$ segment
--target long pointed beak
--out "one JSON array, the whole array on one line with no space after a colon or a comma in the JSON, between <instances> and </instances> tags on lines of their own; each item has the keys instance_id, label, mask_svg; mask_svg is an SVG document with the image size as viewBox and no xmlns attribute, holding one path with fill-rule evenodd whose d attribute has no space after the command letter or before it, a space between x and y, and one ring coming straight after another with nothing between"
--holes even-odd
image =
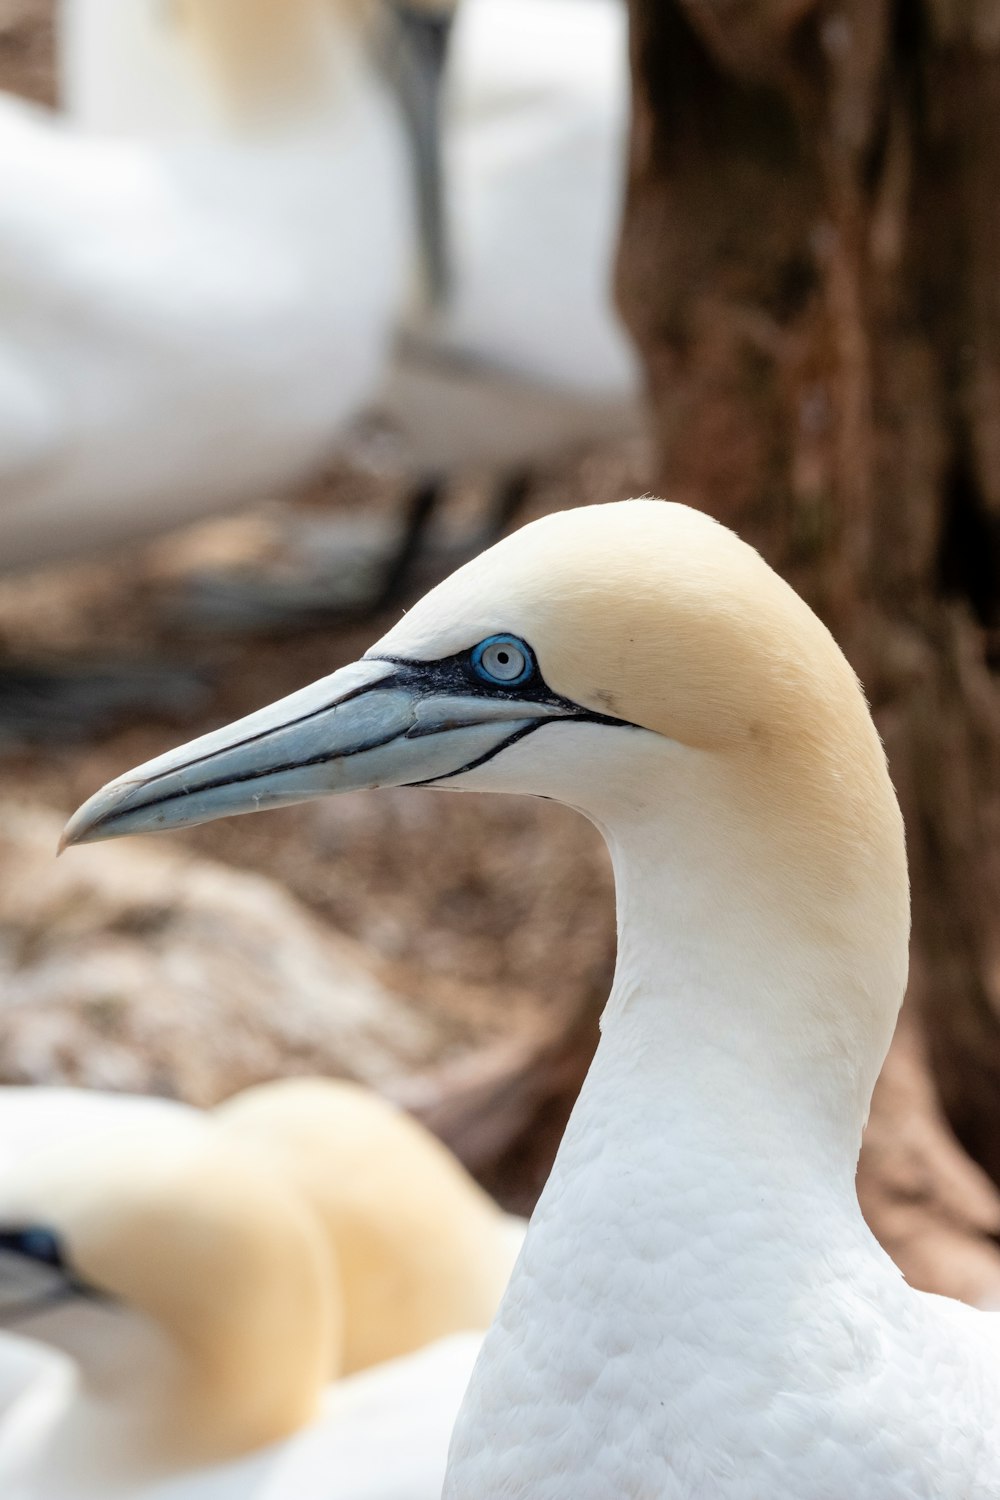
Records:
<instances>
[{"instance_id":1,"label":"long pointed beak","mask_svg":"<svg viewBox=\"0 0 1000 1500\"><path fill-rule=\"evenodd\" d=\"M370 659L355 663L262 710L147 763L108 784L81 807L66 826L61 847L136 833L168 830L353 789L431 783L454 776L486 760L548 719L579 716L573 705L554 699L536 702L459 690L438 665Z\"/></svg>"}]
</instances>

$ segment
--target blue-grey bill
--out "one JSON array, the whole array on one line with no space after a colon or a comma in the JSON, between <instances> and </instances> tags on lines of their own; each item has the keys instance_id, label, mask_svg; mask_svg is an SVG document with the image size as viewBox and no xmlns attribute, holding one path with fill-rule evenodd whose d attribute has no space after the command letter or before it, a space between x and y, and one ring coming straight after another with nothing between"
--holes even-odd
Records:
<instances>
[{"instance_id":1,"label":"blue-grey bill","mask_svg":"<svg viewBox=\"0 0 1000 1500\"><path fill-rule=\"evenodd\" d=\"M287 805L341 791L432 782L451 777L486 759L546 719L567 715L558 705L436 690L418 665L363 659L249 716L157 758L112 781L87 801L67 824L61 847L131 834L179 829L222 817Z\"/></svg>"}]
</instances>

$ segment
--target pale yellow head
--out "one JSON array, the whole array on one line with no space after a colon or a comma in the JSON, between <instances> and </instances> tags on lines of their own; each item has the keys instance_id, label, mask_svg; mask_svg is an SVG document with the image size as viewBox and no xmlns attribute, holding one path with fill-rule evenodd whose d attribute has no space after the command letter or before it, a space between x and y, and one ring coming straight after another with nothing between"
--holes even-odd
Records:
<instances>
[{"instance_id":1,"label":"pale yellow head","mask_svg":"<svg viewBox=\"0 0 1000 1500\"><path fill-rule=\"evenodd\" d=\"M866 1057L861 1092L874 1080L906 982L909 907L903 825L880 741L858 681L829 631L796 593L743 540L699 511L655 499L562 511L527 526L463 567L421 600L369 653L432 661L467 650L491 634L508 632L530 645L546 685L569 701L645 732L598 725L550 724L448 785L540 793L576 805L602 826L613 849L629 842L634 870L645 859L665 912L683 899L707 944L717 946L738 928L747 966L758 960L778 981L781 964L827 962L857 992L851 1015L843 1017L850 1051ZM815 1021L816 1005L803 1006L802 1019ZM815 982L834 989L828 972Z\"/></svg>"},{"instance_id":2,"label":"pale yellow head","mask_svg":"<svg viewBox=\"0 0 1000 1500\"><path fill-rule=\"evenodd\" d=\"M130 1130L127 1139L104 1134L48 1147L0 1178L0 1227L39 1226L57 1236L68 1272L103 1306L133 1325L117 1369L106 1351L78 1341L68 1349L80 1362L83 1382L132 1413L121 1434L139 1463L208 1461L246 1452L290 1434L313 1417L339 1335L339 1307L329 1278L319 1226L293 1194L258 1169L234 1144L217 1140L210 1130L172 1122ZM37 1336L47 1337L44 1319Z\"/></svg>"},{"instance_id":3,"label":"pale yellow head","mask_svg":"<svg viewBox=\"0 0 1000 1500\"><path fill-rule=\"evenodd\" d=\"M637 500L559 512L527 526L466 565L423 598L369 653L433 659L461 650L494 633L512 632L533 646L544 681L567 699L733 766L751 797L780 796L784 812L777 824L787 833L805 824L814 852L851 855L840 876L850 878L852 861L877 848L897 884L904 870L901 821L881 745L857 679L829 631L794 591L739 537L700 511L657 500Z\"/></svg>"},{"instance_id":4,"label":"pale yellow head","mask_svg":"<svg viewBox=\"0 0 1000 1500\"><path fill-rule=\"evenodd\" d=\"M659 1057L680 1046L724 1048L733 1067L767 1074L775 1087L800 1086L802 1109L823 1106L827 1122L843 1119L856 1134L893 1027L906 982L909 912L903 826L879 739L858 681L827 628L751 547L705 515L680 505L643 500L566 511L542 519L502 541L430 592L358 662L247 719L153 761L99 791L68 825L68 842L174 826L364 786L412 784L548 796L583 811L604 831L615 863L622 942L608 1019L642 1004L645 1042Z\"/></svg>"},{"instance_id":5,"label":"pale yellow head","mask_svg":"<svg viewBox=\"0 0 1000 1500\"><path fill-rule=\"evenodd\" d=\"M344 1338L338 1374L351 1372L410 1352L457 1331L486 1328L492 1320L519 1248L524 1226L502 1213L445 1147L418 1122L365 1087L345 1081L294 1079L246 1090L213 1113L222 1133L252 1150L256 1160L271 1168L313 1207L326 1233L333 1274L341 1286L344 1311Z\"/></svg>"}]
</instances>

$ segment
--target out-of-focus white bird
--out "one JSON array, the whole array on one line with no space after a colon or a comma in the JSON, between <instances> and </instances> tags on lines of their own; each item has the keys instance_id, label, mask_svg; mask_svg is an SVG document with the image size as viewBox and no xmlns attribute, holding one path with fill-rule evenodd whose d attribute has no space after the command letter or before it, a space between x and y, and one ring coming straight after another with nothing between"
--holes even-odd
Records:
<instances>
[{"instance_id":1,"label":"out-of-focus white bird","mask_svg":"<svg viewBox=\"0 0 1000 1500\"><path fill-rule=\"evenodd\" d=\"M410 284L415 216L407 135L400 109L375 59L376 10L356 0L126 0L67 0L62 63L77 127L11 98L0 103L0 566L8 569L111 546L299 478L320 463L377 382Z\"/></svg>"},{"instance_id":2,"label":"out-of-focus white bird","mask_svg":"<svg viewBox=\"0 0 1000 1500\"><path fill-rule=\"evenodd\" d=\"M414 464L435 471L463 462L522 463L634 420L641 387L637 356L613 303L612 279L623 198L630 102L626 7L621 0L462 0L450 41L443 106L444 208L449 274L447 292L412 329L392 372L386 407L401 427Z\"/></svg>"},{"instance_id":3,"label":"out-of-focus white bird","mask_svg":"<svg viewBox=\"0 0 1000 1500\"><path fill-rule=\"evenodd\" d=\"M153 1096L60 1086L1 1086L0 1091L0 1178L31 1153L66 1140L80 1140L85 1135L127 1133L136 1126L161 1120L202 1120L202 1112L180 1101Z\"/></svg>"},{"instance_id":4,"label":"out-of-focus white bird","mask_svg":"<svg viewBox=\"0 0 1000 1500\"><path fill-rule=\"evenodd\" d=\"M117 1135L127 1139L132 1132L167 1121L178 1129L203 1121L202 1112L179 1102L156 1097L68 1087L0 1086L0 1182L25 1168L23 1164L69 1141L76 1152L85 1152L89 1142L106 1140ZM59 1346L79 1333L81 1317L89 1318L89 1309L64 1281L12 1274L15 1265L3 1250L3 1233L0 1225L0 1330L0 1428L19 1401L22 1422L26 1411L35 1409L41 1395L28 1404L22 1400L31 1386L61 1378L59 1360L37 1339L22 1337L19 1330L25 1322L43 1313L49 1339Z\"/></svg>"},{"instance_id":5,"label":"out-of-focus white bird","mask_svg":"<svg viewBox=\"0 0 1000 1500\"><path fill-rule=\"evenodd\" d=\"M473 468L500 481L492 514L457 550L474 550L503 530L523 499L530 468L581 445L639 430L643 413L643 384L636 352L613 302L613 274L624 191L630 109L627 12L624 0L461 0L449 39L441 111L443 279L438 295L409 316L374 411L378 454L388 449L402 469L419 480L401 547L383 578L382 603L394 602L406 586L450 475ZM326 543L310 518L297 544L293 527L288 546L291 564L276 578L214 579L200 603L231 623L287 622L335 610L342 593L328 582L337 544Z\"/></svg>"},{"instance_id":6,"label":"out-of-focus white bird","mask_svg":"<svg viewBox=\"0 0 1000 1500\"><path fill-rule=\"evenodd\" d=\"M0 1336L0 1484L9 1500L71 1500L125 1493L134 1500L224 1500L257 1496L303 1500L438 1500L452 1423L478 1350L524 1236L524 1224L503 1215L424 1128L359 1085L323 1080L293 1080L252 1089L209 1114L165 1101L64 1089L0 1089L0 1122L8 1149L0 1159L0 1325L13 1331Z\"/></svg>"}]
</instances>

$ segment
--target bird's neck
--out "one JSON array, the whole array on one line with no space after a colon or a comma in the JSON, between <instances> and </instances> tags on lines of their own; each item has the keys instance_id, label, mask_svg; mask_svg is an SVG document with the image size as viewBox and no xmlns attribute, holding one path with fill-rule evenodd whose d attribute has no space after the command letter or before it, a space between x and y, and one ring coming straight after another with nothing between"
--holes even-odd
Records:
<instances>
[{"instance_id":1,"label":"bird's neck","mask_svg":"<svg viewBox=\"0 0 1000 1500\"><path fill-rule=\"evenodd\" d=\"M860 1034L842 1018L843 1007L860 1005L861 970L767 910L768 881L748 882L735 829L703 816L687 819L676 801L668 827L646 807L633 826L604 827L615 863L620 919L620 956L597 1051L456 1425L445 1500L507 1492L484 1483L532 1464L570 1466L573 1493L586 1500L617 1494L682 1493L666 1474L667 1459L691 1479L690 1494L733 1494L719 1480L734 1456L783 1439L768 1414L805 1383L821 1390L850 1365L868 1308L891 1307L902 1283L860 1218L853 1175L878 1041L862 1064L851 1052ZM573 1433L573 1452L560 1446L562 1432ZM861 1318L840 1317L840 1310L858 1305Z\"/></svg>"},{"instance_id":2,"label":"bird's neck","mask_svg":"<svg viewBox=\"0 0 1000 1500\"><path fill-rule=\"evenodd\" d=\"M619 946L613 989L602 1020L603 1052L611 1064L672 1113L671 1137L696 1131L723 1151L741 1141L798 1152L850 1182L875 1082L891 1037L906 980L909 923L905 863L897 819L889 816L866 843L847 821L839 828L807 799L793 808L785 791L773 796L773 806L725 760L679 752L657 778L668 789L662 808L654 793L603 825L615 871ZM887 777L884 798L896 810Z\"/></svg>"},{"instance_id":3,"label":"bird's neck","mask_svg":"<svg viewBox=\"0 0 1000 1500\"><path fill-rule=\"evenodd\" d=\"M696 1245L701 1276L723 1236L719 1216L748 1214L718 1269L727 1280L746 1233L764 1244L774 1272L802 1252L800 1227L822 1223L826 1243L842 1231L853 1241L860 1225L853 1179L868 1100L868 1071L859 1068L839 1027L842 1008L858 1002L855 994L832 995L831 986L851 983L826 954L797 951L780 928L767 933L760 910L740 911L719 867L710 878L674 844L612 839L619 907L619 948L614 985L602 1021L602 1038L555 1170L564 1187L584 1195L595 1149L609 1178L632 1179L635 1223L623 1231L647 1236L656 1221L657 1256L683 1264Z\"/></svg>"},{"instance_id":4,"label":"bird's neck","mask_svg":"<svg viewBox=\"0 0 1000 1500\"><path fill-rule=\"evenodd\" d=\"M865 878L844 874L841 890L832 890L821 920L803 908L816 883L815 872L777 869L781 848L749 837L736 804L713 818L705 810L725 805L699 784L697 797L676 796L662 817L648 804L604 828L614 864L619 918L619 949L613 988L602 1021L602 1039L554 1169L545 1214L558 1217L593 1214L603 1192L611 1195L596 1233L623 1256L652 1255L657 1281L665 1272L683 1305L687 1267L705 1291L706 1267L715 1264L720 1280L712 1295L729 1296L740 1259L765 1258L769 1277L795 1277L807 1263L837 1275L831 1247L840 1242L847 1257L880 1255L860 1216L853 1181L871 1092L890 1038L905 973L905 896L895 930L874 933L861 917L869 896Z\"/></svg>"}]
</instances>

